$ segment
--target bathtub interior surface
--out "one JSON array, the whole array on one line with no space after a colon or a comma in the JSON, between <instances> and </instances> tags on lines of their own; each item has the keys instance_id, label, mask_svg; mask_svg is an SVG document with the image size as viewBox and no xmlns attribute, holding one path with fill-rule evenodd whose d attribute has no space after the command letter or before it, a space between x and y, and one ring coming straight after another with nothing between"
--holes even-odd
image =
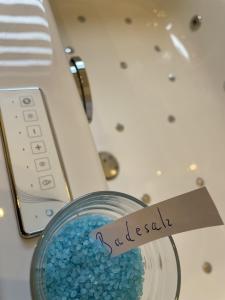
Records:
<instances>
[{"instance_id":1,"label":"bathtub interior surface","mask_svg":"<svg viewBox=\"0 0 225 300\"><path fill-rule=\"evenodd\" d=\"M98 150L111 152L119 160L120 170L117 178L108 182L110 189L129 193L140 199L145 193L150 195L152 204L196 188L205 184L214 200L223 220L225 220L225 180L225 62L224 58L225 46L225 1L193 0L180 1L124 0L52 0L51 4L53 9L64 46L73 46L76 55L81 56L86 65L92 92L94 108L93 119L91 127ZM182 286L180 300L222 300L225 296L224 284L225 272L225 233L224 226L214 228L204 229L174 236L181 262L182 274ZM201 16L199 24L192 26L190 22L195 15ZM118 122L124 126L122 131L116 130ZM206 261L211 265L212 269L202 267Z\"/></svg>"}]
</instances>

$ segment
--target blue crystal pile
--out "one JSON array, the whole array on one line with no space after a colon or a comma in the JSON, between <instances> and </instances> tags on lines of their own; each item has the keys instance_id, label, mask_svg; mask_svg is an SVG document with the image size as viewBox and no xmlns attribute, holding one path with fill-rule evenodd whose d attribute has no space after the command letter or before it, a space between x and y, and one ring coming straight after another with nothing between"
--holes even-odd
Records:
<instances>
[{"instance_id":1,"label":"blue crystal pile","mask_svg":"<svg viewBox=\"0 0 225 300\"><path fill-rule=\"evenodd\" d=\"M90 237L90 232L108 223L113 222L110 218L98 214L94 215L88 215L82 216L71 221L62 227L53 238L48 246L44 263L44 270L43 275L45 286L46 300L140 300L143 292L144 268L140 249L133 249L125 253L115 257L109 256L108 252L100 242Z\"/></svg>"}]
</instances>

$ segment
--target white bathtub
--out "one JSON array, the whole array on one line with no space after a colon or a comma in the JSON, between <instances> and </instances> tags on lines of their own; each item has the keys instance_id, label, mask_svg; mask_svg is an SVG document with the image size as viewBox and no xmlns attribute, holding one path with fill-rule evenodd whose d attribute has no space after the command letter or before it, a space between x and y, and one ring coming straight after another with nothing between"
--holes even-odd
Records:
<instances>
[{"instance_id":1,"label":"white bathtub","mask_svg":"<svg viewBox=\"0 0 225 300\"><path fill-rule=\"evenodd\" d=\"M98 150L112 152L117 158L120 165L120 172L118 177L108 183L110 189L129 193L140 198L146 193L150 195L152 204L196 188L202 184L206 185L225 221L225 99L225 62L223 58L225 49L225 1L193 0L180 1L122 0L52 0L51 2L64 46L72 46L75 50L75 54L81 56L86 64L93 97L94 111L91 127ZM182 272L182 286L180 300L221 300L225 298L224 280L225 276L225 231L223 227L204 229L174 236L180 257ZM191 25L191 21L195 14L199 16L200 24ZM124 124L124 130L120 132L116 130L117 123ZM208 263L203 269L204 262Z\"/></svg>"}]
</instances>

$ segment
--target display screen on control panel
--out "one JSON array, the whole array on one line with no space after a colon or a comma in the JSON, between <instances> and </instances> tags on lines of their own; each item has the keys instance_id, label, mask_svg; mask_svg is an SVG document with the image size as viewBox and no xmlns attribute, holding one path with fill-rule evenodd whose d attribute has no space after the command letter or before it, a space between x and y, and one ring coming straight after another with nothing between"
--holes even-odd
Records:
<instances>
[{"instance_id":1,"label":"display screen on control panel","mask_svg":"<svg viewBox=\"0 0 225 300\"><path fill-rule=\"evenodd\" d=\"M43 95L39 88L27 88L25 89L8 89L0 90L0 101L1 123L2 133L7 165L15 204L18 217L18 221L20 232L24 237L31 237L41 232L50 220L65 204L71 200L69 189L65 174L54 137L51 124Z\"/></svg>"}]
</instances>

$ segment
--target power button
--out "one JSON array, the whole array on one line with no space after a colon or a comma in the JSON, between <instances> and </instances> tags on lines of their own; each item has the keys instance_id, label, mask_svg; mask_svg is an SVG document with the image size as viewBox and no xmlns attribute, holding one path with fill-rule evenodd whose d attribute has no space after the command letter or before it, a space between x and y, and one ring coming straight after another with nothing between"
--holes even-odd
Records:
<instances>
[{"instance_id":1,"label":"power button","mask_svg":"<svg viewBox=\"0 0 225 300\"><path fill-rule=\"evenodd\" d=\"M21 97L20 98L20 105L23 107L33 107L35 104L32 96L23 96Z\"/></svg>"}]
</instances>

